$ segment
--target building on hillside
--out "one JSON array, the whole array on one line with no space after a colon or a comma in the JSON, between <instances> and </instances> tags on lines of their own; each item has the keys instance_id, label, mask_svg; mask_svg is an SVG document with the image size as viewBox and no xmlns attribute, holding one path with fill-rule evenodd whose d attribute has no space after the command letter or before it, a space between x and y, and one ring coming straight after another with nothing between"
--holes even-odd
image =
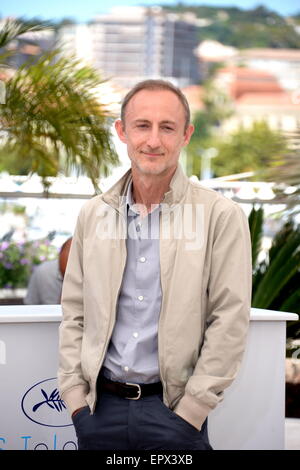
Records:
<instances>
[{"instance_id":1,"label":"building on hillside","mask_svg":"<svg viewBox=\"0 0 300 470\"><path fill-rule=\"evenodd\" d=\"M270 128L275 131L279 131L285 135L289 141L289 146L294 148L299 146L300 114L300 102L295 102L293 98L293 93L284 91L280 93L245 93L240 98L235 101L235 114L224 123L223 128L224 132L231 132L237 129L241 126L250 128L254 122L263 121L267 123Z\"/></svg>"},{"instance_id":2,"label":"building on hillside","mask_svg":"<svg viewBox=\"0 0 300 470\"><path fill-rule=\"evenodd\" d=\"M227 93L234 100L240 98L244 93L281 93L283 90L275 76L266 71L243 67L228 66L220 69L217 73L214 81L217 87L218 87Z\"/></svg>"},{"instance_id":3,"label":"building on hillside","mask_svg":"<svg viewBox=\"0 0 300 470\"><path fill-rule=\"evenodd\" d=\"M199 63L195 51L199 43L198 33L199 23L195 15L191 13L177 14L165 12L161 7L115 7L109 14L96 16L82 31L86 40L78 40L79 31L84 25L70 25L62 27L59 33L60 43L64 44L65 52L70 51L75 52L80 56L88 57L91 61L103 74L105 78L112 78L128 88L141 79L163 77L174 81L177 85L182 86L199 83L200 78Z\"/></svg>"},{"instance_id":4,"label":"building on hillside","mask_svg":"<svg viewBox=\"0 0 300 470\"><path fill-rule=\"evenodd\" d=\"M262 70L256 70L243 67L227 67L220 69L216 76L215 84L228 94L232 98L234 112L232 116L225 121L222 125L222 132L227 133L233 132L241 126L248 128L252 127L254 122L265 121L273 131L280 131L290 139L290 144L293 146L297 139L293 139L300 128L300 101L294 92L283 90L276 77L270 73Z\"/></svg>"},{"instance_id":5,"label":"building on hillside","mask_svg":"<svg viewBox=\"0 0 300 470\"><path fill-rule=\"evenodd\" d=\"M227 46L217 41L209 40L205 40L199 44L197 51L197 55L199 59L201 68L205 77L209 75L210 70L217 64L223 64L223 66L251 69L267 72L277 79L281 88L288 90L300 90L300 50L294 49L266 48L256 48L240 50L231 46Z\"/></svg>"},{"instance_id":6,"label":"building on hillside","mask_svg":"<svg viewBox=\"0 0 300 470\"><path fill-rule=\"evenodd\" d=\"M196 49L196 53L199 60L201 72L204 79L207 79L217 64L230 65L232 61L237 56L239 52L237 48L231 46L227 46L217 41L213 40L203 40Z\"/></svg>"},{"instance_id":7,"label":"building on hillside","mask_svg":"<svg viewBox=\"0 0 300 470\"><path fill-rule=\"evenodd\" d=\"M236 63L243 63L248 67L267 71L275 76L283 89L292 90L300 89L300 50L296 49L258 48L250 49L241 50L236 58Z\"/></svg>"}]
</instances>

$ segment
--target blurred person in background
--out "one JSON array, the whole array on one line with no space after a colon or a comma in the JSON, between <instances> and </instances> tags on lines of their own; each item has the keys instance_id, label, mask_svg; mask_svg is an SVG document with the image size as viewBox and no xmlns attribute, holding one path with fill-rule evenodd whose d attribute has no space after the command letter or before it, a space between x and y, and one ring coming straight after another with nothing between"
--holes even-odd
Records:
<instances>
[{"instance_id":1,"label":"blurred person in background","mask_svg":"<svg viewBox=\"0 0 300 470\"><path fill-rule=\"evenodd\" d=\"M61 248L57 259L46 261L36 267L31 275L26 296L24 300L24 304L29 305L48 304L46 305L55 304L60 304L61 298L63 280L67 264L72 238L72 237L65 241Z\"/></svg>"}]
</instances>

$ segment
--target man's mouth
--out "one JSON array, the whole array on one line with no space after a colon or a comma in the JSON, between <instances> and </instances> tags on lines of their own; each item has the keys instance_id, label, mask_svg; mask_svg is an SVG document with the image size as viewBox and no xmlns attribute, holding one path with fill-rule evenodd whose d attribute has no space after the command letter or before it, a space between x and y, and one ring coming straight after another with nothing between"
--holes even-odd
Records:
<instances>
[{"instance_id":1,"label":"man's mouth","mask_svg":"<svg viewBox=\"0 0 300 470\"><path fill-rule=\"evenodd\" d=\"M163 155L163 153L159 153L151 152L141 151L142 154L150 157L158 157Z\"/></svg>"}]
</instances>

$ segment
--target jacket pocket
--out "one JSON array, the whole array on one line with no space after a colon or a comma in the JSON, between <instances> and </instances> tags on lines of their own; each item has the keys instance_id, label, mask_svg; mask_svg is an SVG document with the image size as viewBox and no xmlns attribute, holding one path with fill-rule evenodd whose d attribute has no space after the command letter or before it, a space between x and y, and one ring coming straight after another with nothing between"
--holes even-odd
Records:
<instances>
[{"instance_id":1,"label":"jacket pocket","mask_svg":"<svg viewBox=\"0 0 300 470\"><path fill-rule=\"evenodd\" d=\"M78 430L80 430L82 421L82 418L88 413L89 416L89 406L84 406L79 412L74 415L76 416L72 416L72 421L75 428L76 433L78 436Z\"/></svg>"},{"instance_id":2,"label":"jacket pocket","mask_svg":"<svg viewBox=\"0 0 300 470\"><path fill-rule=\"evenodd\" d=\"M180 416L165 405L163 401L162 395L157 395L157 398L160 405L160 408L165 412L163 413L167 413L170 418L175 421L183 428L190 433L192 432L194 434L199 434L199 431L191 424Z\"/></svg>"}]
</instances>

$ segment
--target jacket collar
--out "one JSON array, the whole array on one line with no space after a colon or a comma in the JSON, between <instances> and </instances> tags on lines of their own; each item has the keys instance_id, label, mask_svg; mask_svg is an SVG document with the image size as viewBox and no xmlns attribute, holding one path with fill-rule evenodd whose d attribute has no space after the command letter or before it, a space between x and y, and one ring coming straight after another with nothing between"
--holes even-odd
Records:
<instances>
[{"instance_id":1,"label":"jacket collar","mask_svg":"<svg viewBox=\"0 0 300 470\"><path fill-rule=\"evenodd\" d=\"M103 201L118 210L122 205L126 204L126 198L128 187L132 181L131 168L107 191L102 195ZM184 173L182 169L180 164L178 164L177 168L171 180L169 190L165 194L162 203L170 205L180 203L186 191L189 181L187 177Z\"/></svg>"}]
</instances>

